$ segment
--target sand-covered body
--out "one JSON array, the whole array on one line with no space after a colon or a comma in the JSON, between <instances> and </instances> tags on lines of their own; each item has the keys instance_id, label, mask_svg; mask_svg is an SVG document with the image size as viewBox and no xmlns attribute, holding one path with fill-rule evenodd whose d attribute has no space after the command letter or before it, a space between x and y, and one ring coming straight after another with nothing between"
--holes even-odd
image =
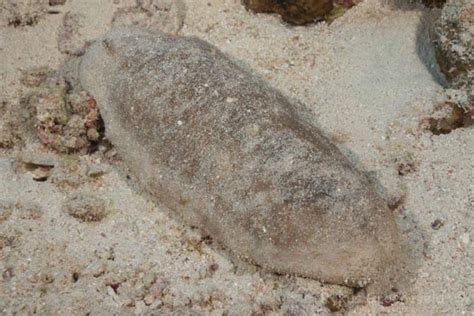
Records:
<instances>
[{"instance_id":1,"label":"sand-covered body","mask_svg":"<svg viewBox=\"0 0 474 316\"><path fill-rule=\"evenodd\" d=\"M209 44L195 38L168 37L134 29L118 29L112 31L92 46L82 60L80 77L82 84L96 99L105 123L107 136L117 149L142 188L190 224L198 227L226 246L235 254L272 271L307 276L333 283L357 285L379 280L394 263L399 255L398 231L392 214L367 180L318 129L299 117L291 103L281 94L247 71Z\"/></svg>"}]
</instances>

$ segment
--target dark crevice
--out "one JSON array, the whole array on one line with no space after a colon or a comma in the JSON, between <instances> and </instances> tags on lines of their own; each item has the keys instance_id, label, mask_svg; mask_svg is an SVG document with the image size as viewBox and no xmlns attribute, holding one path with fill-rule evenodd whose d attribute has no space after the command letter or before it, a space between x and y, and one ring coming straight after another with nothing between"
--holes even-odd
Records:
<instances>
[{"instance_id":1,"label":"dark crevice","mask_svg":"<svg viewBox=\"0 0 474 316\"><path fill-rule=\"evenodd\" d=\"M72 275L73 282L75 283L79 280L80 274L78 272L74 272Z\"/></svg>"},{"instance_id":2,"label":"dark crevice","mask_svg":"<svg viewBox=\"0 0 474 316\"><path fill-rule=\"evenodd\" d=\"M435 135L448 134L454 130L460 128L465 128L470 127L474 125L474 113L470 113L473 112L464 109L455 104L448 104L449 108L448 110L449 112L446 116L439 118L434 118L432 117L428 119L428 130Z\"/></svg>"}]
</instances>

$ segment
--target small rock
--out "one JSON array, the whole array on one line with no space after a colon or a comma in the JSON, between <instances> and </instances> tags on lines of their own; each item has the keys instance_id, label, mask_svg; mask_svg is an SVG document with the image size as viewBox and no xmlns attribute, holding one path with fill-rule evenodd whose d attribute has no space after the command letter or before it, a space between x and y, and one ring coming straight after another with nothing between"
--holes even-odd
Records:
<instances>
[{"instance_id":1,"label":"small rock","mask_svg":"<svg viewBox=\"0 0 474 316\"><path fill-rule=\"evenodd\" d=\"M41 66L43 67L35 67L27 70L22 73L22 75L21 80L20 78L21 83L27 87L38 87L45 82L49 78L50 78L54 77L54 73L51 68L50 68L46 66Z\"/></svg>"},{"instance_id":2,"label":"small rock","mask_svg":"<svg viewBox=\"0 0 474 316\"><path fill-rule=\"evenodd\" d=\"M8 267L3 270L2 275L3 280L8 280L15 276L14 269L13 267Z\"/></svg>"},{"instance_id":3,"label":"small rock","mask_svg":"<svg viewBox=\"0 0 474 316\"><path fill-rule=\"evenodd\" d=\"M51 171L54 167L54 165L48 164L40 164L29 162L18 161L15 165L15 172L20 173L28 173L32 175L33 180L42 182L47 180L49 178Z\"/></svg>"},{"instance_id":4,"label":"small rock","mask_svg":"<svg viewBox=\"0 0 474 316\"><path fill-rule=\"evenodd\" d=\"M246 8L256 13L276 13L280 15L285 22L297 25L301 25L318 21L323 19L325 15L329 13L333 8L333 0L242 0L243 3Z\"/></svg>"},{"instance_id":5,"label":"small rock","mask_svg":"<svg viewBox=\"0 0 474 316\"><path fill-rule=\"evenodd\" d=\"M212 274L218 270L219 266L217 263L212 263L210 266L209 264L209 268L208 268L211 273Z\"/></svg>"},{"instance_id":6,"label":"small rock","mask_svg":"<svg viewBox=\"0 0 474 316\"><path fill-rule=\"evenodd\" d=\"M100 164L92 164L87 166L87 173L86 173L88 177L97 178L102 176L108 172L109 172L109 169L106 167Z\"/></svg>"},{"instance_id":7,"label":"small rock","mask_svg":"<svg viewBox=\"0 0 474 316\"><path fill-rule=\"evenodd\" d=\"M73 152L78 152L85 153L100 139L100 122L98 110L97 111L95 100L88 95L85 91L74 92L69 89L64 79L58 73L45 69L41 68L32 70L23 76L23 81L27 85L36 88L28 94L27 101L28 106L36 112L34 119L34 125L36 129L37 135L43 144L60 152L68 153Z\"/></svg>"},{"instance_id":8,"label":"small rock","mask_svg":"<svg viewBox=\"0 0 474 316\"><path fill-rule=\"evenodd\" d=\"M448 0L442 10L440 18L435 28L433 37L437 60L442 72L451 83L453 88L467 88L472 97L474 82L474 40L472 28L474 24L474 7L471 0Z\"/></svg>"},{"instance_id":9,"label":"small rock","mask_svg":"<svg viewBox=\"0 0 474 316\"><path fill-rule=\"evenodd\" d=\"M37 93L31 95L30 104L34 106L36 110L36 117L37 121L36 124L37 128L45 134L54 132L67 123L68 117L65 100L66 90L66 84L59 78L56 84L46 86ZM49 140L45 139L46 143Z\"/></svg>"},{"instance_id":10,"label":"small rock","mask_svg":"<svg viewBox=\"0 0 474 316\"><path fill-rule=\"evenodd\" d=\"M41 166L33 170L32 175L33 180L42 182L47 180L50 174L51 167L47 166Z\"/></svg>"},{"instance_id":11,"label":"small rock","mask_svg":"<svg viewBox=\"0 0 474 316\"><path fill-rule=\"evenodd\" d=\"M14 147L20 140L20 137L15 132L12 128L8 122L2 121L4 122L0 122L0 149L10 149Z\"/></svg>"},{"instance_id":12,"label":"small rock","mask_svg":"<svg viewBox=\"0 0 474 316\"><path fill-rule=\"evenodd\" d=\"M428 120L428 128L436 135L449 133L455 129L474 125L474 38L473 34L474 16L474 7L471 0L448 0L441 11L441 15L434 29L433 40L438 65L448 81L451 89L446 90L446 100L437 106L432 116Z\"/></svg>"},{"instance_id":13,"label":"small rock","mask_svg":"<svg viewBox=\"0 0 474 316\"><path fill-rule=\"evenodd\" d=\"M335 312L340 311L346 309L348 302L348 298L345 296L337 294L338 295L334 294L327 298L325 305L331 312Z\"/></svg>"},{"instance_id":14,"label":"small rock","mask_svg":"<svg viewBox=\"0 0 474 316\"><path fill-rule=\"evenodd\" d=\"M105 202L105 201L98 197L92 195L84 194L76 194L69 198L65 203L64 208L67 213L81 222L100 222L108 215L109 211Z\"/></svg>"},{"instance_id":15,"label":"small rock","mask_svg":"<svg viewBox=\"0 0 474 316\"><path fill-rule=\"evenodd\" d=\"M382 297L380 302L382 306L387 307L389 307L395 303L400 302L404 302L404 300L401 294L397 291L389 294Z\"/></svg>"},{"instance_id":16,"label":"small rock","mask_svg":"<svg viewBox=\"0 0 474 316\"><path fill-rule=\"evenodd\" d=\"M412 154L406 153L406 154L402 156L395 159L395 165L396 169L398 172L398 174L402 176L415 172L417 168L417 164Z\"/></svg>"},{"instance_id":17,"label":"small rock","mask_svg":"<svg viewBox=\"0 0 474 316\"><path fill-rule=\"evenodd\" d=\"M88 141L98 141L100 136L100 135L96 128L88 128L86 133Z\"/></svg>"},{"instance_id":18,"label":"small rock","mask_svg":"<svg viewBox=\"0 0 474 316\"><path fill-rule=\"evenodd\" d=\"M75 56L79 56L84 53L86 44L86 40L80 32L82 25L83 16L75 13L67 12L64 16L63 21L58 30L58 39L57 39L59 51L64 54Z\"/></svg>"},{"instance_id":19,"label":"small rock","mask_svg":"<svg viewBox=\"0 0 474 316\"><path fill-rule=\"evenodd\" d=\"M114 249L110 247L104 247L106 248L101 248L94 251L94 253L97 257L98 258L104 260L115 260Z\"/></svg>"},{"instance_id":20,"label":"small rock","mask_svg":"<svg viewBox=\"0 0 474 316\"><path fill-rule=\"evenodd\" d=\"M474 125L474 99L471 101L466 90L458 89L447 89L442 97L434 108L429 117L423 120L422 124L422 128L427 129L435 135L448 134L458 128L465 128Z\"/></svg>"},{"instance_id":21,"label":"small rock","mask_svg":"<svg viewBox=\"0 0 474 316\"><path fill-rule=\"evenodd\" d=\"M27 165L47 166L52 167L56 166L58 163L58 156L54 153L28 149L20 152L17 157L17 161Z\"/></svg>"},{"instance_id":22,"label":"small rock","mask_svg":"<svg viewBox=\"0 0 474 316\"><path fill-rule=\"evenodd\" d=\"M432 229L437 230L439 230L444 224L443 220L437 219L431 223L431 225Z\"/></svg>"}]
</instances>

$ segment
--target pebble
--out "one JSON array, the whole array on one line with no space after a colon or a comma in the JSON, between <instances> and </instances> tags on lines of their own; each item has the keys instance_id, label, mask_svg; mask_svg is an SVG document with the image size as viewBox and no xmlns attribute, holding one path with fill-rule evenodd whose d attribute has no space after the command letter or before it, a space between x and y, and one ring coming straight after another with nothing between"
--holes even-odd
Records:
<instances>
[{"instance_id":1,"label":"pebble","mask_svg":"<svg viewBox=\"0 0 474 316\"><path fill-rule=\"evenodd\" d=\"M243 0L242 3L250 10L257 13L276 13L280 15L284 21L290 23L290 24L301 25L321 20L333 9L333 1L327 0L294 0L290 1L272 0Z\"/></svg>"}]
</instances>

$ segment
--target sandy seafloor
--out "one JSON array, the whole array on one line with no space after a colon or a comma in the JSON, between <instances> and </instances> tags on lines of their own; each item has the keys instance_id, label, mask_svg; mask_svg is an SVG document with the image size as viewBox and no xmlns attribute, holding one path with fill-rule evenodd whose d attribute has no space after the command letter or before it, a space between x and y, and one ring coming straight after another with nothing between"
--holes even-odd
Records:
<instances>
[{"instance_id":1,"label":"sandy seafloor","mask_svg":"<svg viewBox=\"0 0 474 316\"><path fill-rule=\"evenodd\" d=\"M474 128L458 128L447 134L434 135L420 127L435 105L443 89L443 82L434 65L428 35L431 18L436 12L421 8L403 8L370 0L361 3L330 25L323 23L302 27L291 27L282 23L277 16L251 14L243 8L238 0L185 0L186 11L162 11L164 22L156 22L166 30L199 37L215 45L229 55L245 63L273 86L308 106L317 125L357 164L376 182L388 201L401 201L394 211L413 266L404 283L383 303L380 298L340 286L322 284L316 280L270 274L250 265L234 261L215 243L167 215L161 206L150 202L134 190L110 159L100 152L88 155L64 155L50 151L33 138L9 150L0 150L0 314L52 314L63 315L160 314L297 315L330 314L327 301L330 297L346 306L338 312L356 315L474 315L474 270L472 233L474 204ZM89 0L67 0L65 5L54 6L55 14L43 14L33 26L1 26L0 31L0 101L20 107L24 88L20 83L21 71L37 65L58 68L68 56L59 52L58 30L67 11L79 17L78 35L67 41L73 46L97 38L109 29L116 10L130 6L135 1ZM100 199L107 207L107 215L99 222L81 222L64 210L65 202L78 195L85 198ZM55 165L49 178L44 182L34 181L31 172L17 167L23 161ZM399 175L400 161L411 168Z\"/></svg>"}]
</instances>

